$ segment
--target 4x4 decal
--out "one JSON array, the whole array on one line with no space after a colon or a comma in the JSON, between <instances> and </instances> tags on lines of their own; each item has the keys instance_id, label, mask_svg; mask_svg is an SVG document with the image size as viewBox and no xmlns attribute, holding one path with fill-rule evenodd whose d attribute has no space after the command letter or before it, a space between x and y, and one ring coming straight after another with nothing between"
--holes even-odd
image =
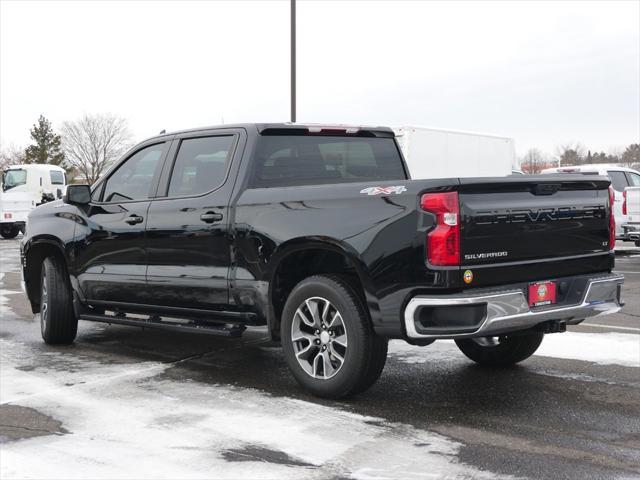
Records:
<instances>
[{"instance_id":1,"label":"4x4 decal","mask_svg":"<svg viewBox=\"0 0 640 480\"><path fill-rule=\"evenodd\" d=\"M360 191L361 194L373 195L384 194L400 194L407 191L404 186L390 186L388 187L368 187Z\"/></svg>"}]
</instances>

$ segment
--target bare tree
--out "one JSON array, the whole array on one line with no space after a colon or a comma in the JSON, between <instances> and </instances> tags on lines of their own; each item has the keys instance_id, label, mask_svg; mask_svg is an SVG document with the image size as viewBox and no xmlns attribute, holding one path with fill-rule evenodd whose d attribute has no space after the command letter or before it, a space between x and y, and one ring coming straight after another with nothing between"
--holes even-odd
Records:
<instances>
[{"instance_id":1,"label":"bare tree","mask_svg":"<svg viewBox=\"0 0 640 480\"><path fill-rule=\"evenodd\" d=\"M574 144L568 143L569 144L562 145L557 148L557 153L556 155L558 163L558 166L567 166L580 165L584 163L585 161L584 147L578 143Z\"/></svg>"},{"instance_id":2,"label":"bare tree","mask_svg":"<svg viewBox=\"0 0 640 480\"><path fill-rule=\"evenodd\" d=\"M77 170L87 183L92 184L106 171L108 167L124 153L131 145L131 134L126 119L112 114L85 115L75 122L65 122L62 127L63 149L68 163Z\"/></svg>"},{"instance_id":3,"label":"bare tree","mask_svg":"<svg viewBox=\"0 0 640 480\"><path fill-rule=\"evenodd\" d=\"M16 147L13 144L8 146L0 149L0 170L4 170L7 166L21 164L25 162L25 149Z\"/></svg>"},{"instance_id":4,"label":"bare tree","mask_svg":"<svg viewBox=\"0 0 640 480\"><path fill-rule=\"evenodd\" d=\"M539 149L535 148L530 148L525 154L522 158L521 165L524 171L530 174L535 174L540 173L545 166L545 158L543 154Z\"/></svg>"}]
</instances>

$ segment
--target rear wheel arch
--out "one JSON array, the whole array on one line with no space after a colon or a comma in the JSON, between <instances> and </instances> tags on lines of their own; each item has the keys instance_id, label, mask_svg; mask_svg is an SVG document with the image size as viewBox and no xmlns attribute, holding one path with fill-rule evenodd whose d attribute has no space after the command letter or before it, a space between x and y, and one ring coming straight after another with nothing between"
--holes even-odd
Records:
<instances>
[{"instance_id":1,"label":"rear wheel arch","mask_svg":"<svg viewBox=\"0 0 640 480\"><path fill-rule=\"evenodd\" d=\"M27 294L30 301L33 313L38 313L40 310L40 282L43 262L45 258L53 256L60 259L67 269L68 275L68 267L65 254L64 249L59 241L48 238L32 240L25 252L25 262L24 269Z\"/></svg>"},{"instance_id":2,"label":"rear wheel arch","mask_svg":"<svg viewBox=\"0 0 640 480\"><path fill-rule=\"evenodd\" d=\"M269 283L269 306L268 323L270 332L273 338L279 338L280 322L283 309L289 294L300 281L313 275L326 274L338 275L354 287L361 299L370 317L377 313L377 301L371 293L370 279L355 253L350 251L342 245L330 242L314 241L294 241L284 245L275 253L272 261L273 267L268 275Z\"/></svg>"}]
</instances>

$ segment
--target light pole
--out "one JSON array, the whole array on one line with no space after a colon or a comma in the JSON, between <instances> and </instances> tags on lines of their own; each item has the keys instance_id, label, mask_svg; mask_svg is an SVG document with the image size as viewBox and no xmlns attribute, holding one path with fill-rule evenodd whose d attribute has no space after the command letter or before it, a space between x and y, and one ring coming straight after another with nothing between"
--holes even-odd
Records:
<instances>
[{"instance_id":1,"label":"light pole","mask_svg":"<svg viewBox=\"0 0 640 480\"><path fill-rule=\"evenodd\" d=\"M291 53L290 51L291 59L291 122L296 122L296 0L291 0L291 5L290 9L291 17Z\"/></svg>"}]
</instances>

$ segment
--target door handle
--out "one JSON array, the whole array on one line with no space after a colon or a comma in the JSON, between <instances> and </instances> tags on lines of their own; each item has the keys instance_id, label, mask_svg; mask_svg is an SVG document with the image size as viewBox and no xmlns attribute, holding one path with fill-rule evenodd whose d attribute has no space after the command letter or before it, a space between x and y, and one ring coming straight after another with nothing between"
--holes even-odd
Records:
<instances>
[{"instance_id":1,"label":"door handle","mask_svg":"<svg viewBox=\"0 0 640 480\"><path fill-rule=\"evenodd\" d=\"M211 212L213 211L208 211L208 212L201 214L200 217L201 220L206 223L211 223L220 221L223 219L223 215L221 213Z\"/></svg>"},{"instance_id":2,"label":"door handle","mask_svg":"<svg viewBox=\"0 0 640 480\"><path fill-rule=\"evenodd\" d=\"M134 214L135 215L132 215L124 221L130 225L133 225L138 224L143 222L143 217L139 216Z\"/></svg>"}]
</instances>

